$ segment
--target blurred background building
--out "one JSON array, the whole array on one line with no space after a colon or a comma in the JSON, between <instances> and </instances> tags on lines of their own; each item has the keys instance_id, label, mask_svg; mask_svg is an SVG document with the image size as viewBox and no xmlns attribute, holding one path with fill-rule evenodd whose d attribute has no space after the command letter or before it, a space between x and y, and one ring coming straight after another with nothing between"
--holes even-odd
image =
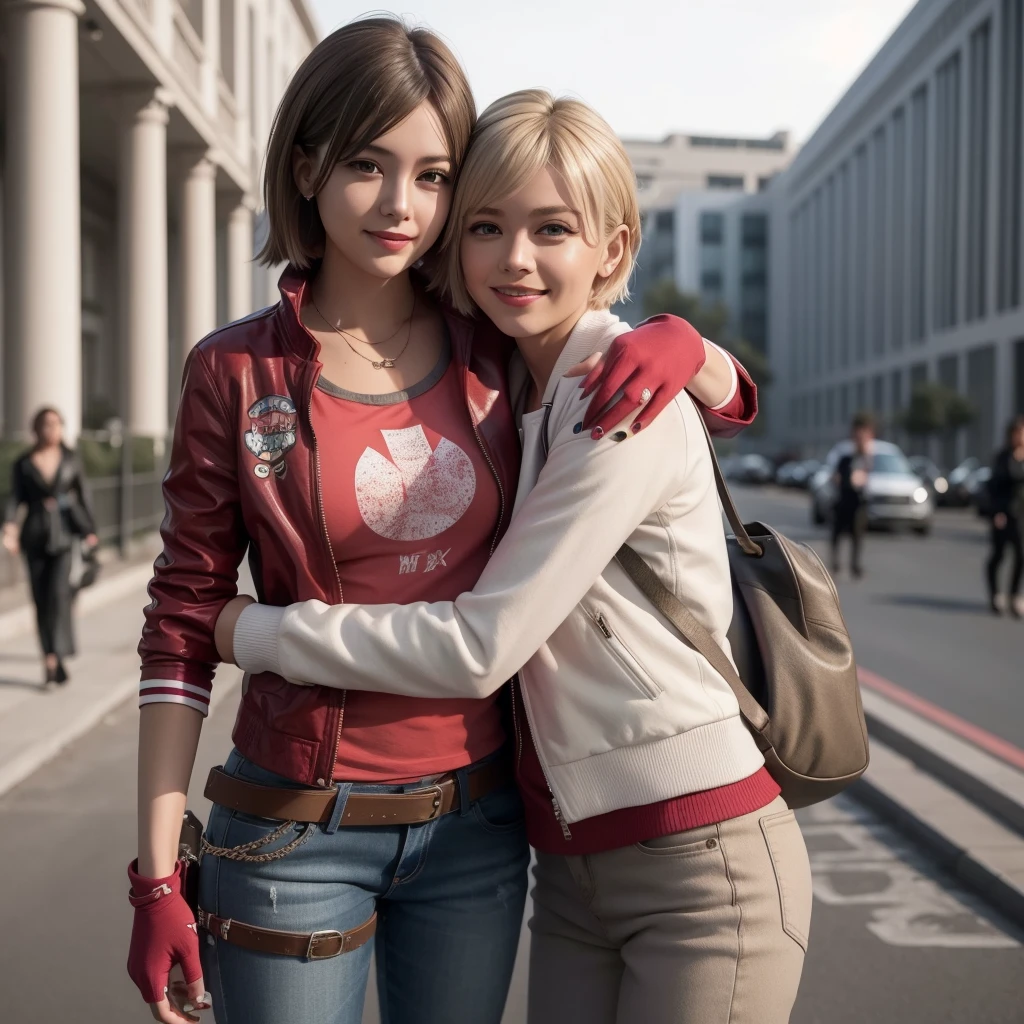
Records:
<instances>
[{"instance_id":1,"label":"blurred background building","mask_svg":"<svg viewBox=\"0 0 1024 1024\"><path fill-rule=\"evenodd\" d=\"M740 251L742 245L740 216L733 212L740 199L763 193L774 176L793 160L794 149L788 132L780 131L767 138L748 138L673 134L657 142L625 138L623 142L636 171L643 223L643 240L631 286L632 301L617 310L628 319L642 319L644 295L653 284L668 278L683 292L704 294L709 302L725 301L738 332L746 309L748 321L754 304L743 292ZM765 326L747 332L746 339L755 344L767 333Z\"/></svg>"},{"instance_id":2,"label":"blurred background building","mask_svg":"<svg viewBox=\"0 0 1024 1024\"><path fill-rule=\"evenodd\" d=\"M951 465L968 454L988 459L1011 415L1024 410L1024 217L1024 0L920 0L798 153L782 133L768 140L732 140L730 169L707 161L699 172L657 155L687 152L685 135L642 145L626 139L641 185L648 187L644 241L629 316L635 319L651 284L667 279L708 306L725 303L730 333L767 353L773 384L763 392L766 434L747 440L767 450L820 454L846 432L855 411L873 410L887 432ZM904 414L914 387L931 381L967 399L973 414L969 425L931 438L907 437ZM742 166L754 153L760 164Z\"/></svg>"},{"instance_id":3,"label":"blurred background building","mask_svg":"<svg viewBox=\"0 0 1024 1024\"><path fill-rule=\"evenodd\" d=\"M262 157L274 110L289 77L319 36L305 0L4 0L0 56L3 86L0 113L4 142L0 166L3 194L2 273L2 419L5 438L23 437L34 409L53 404L64 413L72 442L83 428L100 430L118 416L135 436L162 439L170 428L184 355L191 346L214 327L276 300L276 276L251 264Z\"/></svg>"},{"instance_id":4,"label":"blurred background building","mask_svg":"<svg viewBox=\"0 0 1024 1024\"><path fill-rule=\"evenodd\" d=\"M934 380L970 399L974 422L944 443L947 464L969 453L987 459L1000 442L1007 418L1024 408L1024 329L1022 239L1024 112L1024 0L944 0L918 3L820 127L774 189L771 337L777 384L772 413L780 440L820 448L846 432L849 415L865 408L895 426L915 384Z\"/></svg>"}]
</instances>

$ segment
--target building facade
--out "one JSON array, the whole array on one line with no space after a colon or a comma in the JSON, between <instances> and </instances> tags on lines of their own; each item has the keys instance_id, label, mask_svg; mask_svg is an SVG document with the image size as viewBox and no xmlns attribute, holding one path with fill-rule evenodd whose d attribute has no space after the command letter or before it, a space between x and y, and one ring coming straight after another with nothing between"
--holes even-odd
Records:
<instances>
[{"instance_id":1,"label":"building facade","mask_svg":"<svg viewBox=\"0 0 1024 1024\"><path fill-rule=\"evenodd\" d=\"M0 104L4 144L0 167L3 192L2 276L3 424L5 437L24 436L33 411L52 404L64 413L70 438L117 417L136 435L162 439L168 431L184 359L190 347L216 326L276 300L275 277L252 264L262 158L274 110L291 74L319 37L305 0L4 0L1 48L4 89Z\"/></svg>"},{"instance_id":2,"label":"building facade","mask_svg":"<svg viewBox=\"0 0 1024 1024\"><path fill-rule=\"evenodd\" d=\"M872 409L901 441L895 426L915 383L937 380L968 396L977 415L971 427L935 446L932 454L952 463L967 454L989 457L1011 415L1024 410L1024 218L1024 76L1024 0L920 0L772 188L771 288L772 430L778 444L817 453L845 434L853 412Z\"/></svg>"},{"instance_id":3,"label":"building facade","mask_svg":"<svg viewBox=\"0 0 1024 1024\"><path fill-rule=\"evenodd\" d=\"M767 138L746 138L673 134L660 141L622 140L636 172L643 224L643 241L631 287L632 303L623 305L623 314L636 318L647 287L663 279L674 279L683 290L696 292L702 276L713 282L716 273L714 245L700 257L699 211L721 212L748 196L763 193L771 179L791 163L794 154L789 134L781 131ZM707 290L724 294L729 291L725 266L717 268L721 278L719 284ZM736 298L739 302L739 280L737 276ZM701 259L710 263L701 269ZM735 316L741 318L737 304Z\"/></svg>"}]
</instances>

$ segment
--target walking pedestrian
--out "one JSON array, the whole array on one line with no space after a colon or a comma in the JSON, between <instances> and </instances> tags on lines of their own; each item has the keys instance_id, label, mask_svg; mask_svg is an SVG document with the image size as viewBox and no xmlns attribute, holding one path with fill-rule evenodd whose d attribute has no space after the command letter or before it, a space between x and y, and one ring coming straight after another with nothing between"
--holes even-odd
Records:
<instances>
[{"instance_id":1,"label":"walking pedestrian","mask_svg":"<svg viewBox=\"0 0 1024 1024\"><path fill-rule=\"evenodd\" d=\"M986 571L991 611L998 615L1007 609L1014 618L1024 618L1024 600L1020 593L1024 567L1024 416L1017 416L1008 424L1006 432L1006 445L995 455L989 487L992 513L991 553L986 565ZM1005 599L999 590L998 579L1000 567L1007 549L1012 555L1010 583Z\"/></svg>"},{"instance_id":2,"label":"walking pedestrian","mask_svg":"<svg viewBox=\"0 0 1024 1024\"><path fill-rule=\"evenodd\" d=\"M36 412L32 425L35 443L12 467L10 496L3 528L3 545L12 555L21 550L26 561L36 613L38 635L43 654L45 684L65 684L69 678L64 660L75 653L72 608L74 592L70 579L74 539L79 536L86 552L98 545L86 478L78 455L64 443L62 414L50 406ZM22 506L27 506L27 514L18 537L17 517Z\"/></svg>"},{"instance_id":3,"label":"walking pedestrian","mask_svg":"<svg viewBox=\"0 0 1024 1024\"><path fill-rule=\"evenodd\" d=\"M866 488L873 458L874 421L870 414L860 413L853 418L851 425L852 451L839 459L833 479L836 490L836 497L833 509L832 536L832 565L834 574L840 573L840 538L850 536L851 551L850 566L852 575L856 578L863 576L862 547L867 524Z\"/></svg>"}]
</instances>

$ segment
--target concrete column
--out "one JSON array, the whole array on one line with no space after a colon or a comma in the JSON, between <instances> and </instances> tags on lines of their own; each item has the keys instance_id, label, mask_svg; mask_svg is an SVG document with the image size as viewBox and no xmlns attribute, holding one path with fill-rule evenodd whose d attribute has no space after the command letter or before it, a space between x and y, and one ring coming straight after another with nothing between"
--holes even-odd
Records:
<instances>
[{"instance_id":1,"label":"concrete column","mask_svg":"<svg viewBox=\"0 0 1024 1024\"><path fill-rule=\"evenodd\" d=\"M4 425L8 436L26 435L33 412L42 405L55 405L65 417L67 437L74 443L81 423L81 303L78 18L85 10L79 0L17 0L6 5L6 65L4 259L5 332L4 361Z\"/></svg>"},{"instance_id":2,"label":"concrete column","mask_svg":"<svg viewBox=\"0 0 1024 1024\"><path fill-rule=\"evenodd\" d=\"M185 158L180 211L182 312L182 347L185 356L198 341L217 326L216 305L216 166L207 150L196 150Z\"/></svg>"},{"instance_id":3,"label":"concrete column","mask_svg":"<svg viewBox=\"0 0 1024 1024\"><path fill-rule=\"evenodd\" d=\"M246 316L253 311L252 283L253 235L253 212L247 202L243 201L232 209L227 222L227 311L229 322Z\"/></svg>"},{"instance_id":4,"label":"concrete column","mask_svg":"<svg viewBox=\"0 0 1024 1024\"><path fill-rule=\"evenodd\" d=\"M218 83L220 69L220 13L219 0L202 0L202 26L203 56L201 64L201 90L204 108L216 121L219 104Z\"/></svg>"},{"instance_id":5,"label":"concrete column","mask_svg":"<svg viewBox=\"0 0 1024 1024\"><path fill-rule=\"evenodd\" d=\"M140 91L126 96L122 133L119 202L122 314L122 344L125 390L121 405L129 428L136 435L163 438L168 430L168 277L167 254L167 133L169 97L162 89Z\"/></svg>"}]
</instances>

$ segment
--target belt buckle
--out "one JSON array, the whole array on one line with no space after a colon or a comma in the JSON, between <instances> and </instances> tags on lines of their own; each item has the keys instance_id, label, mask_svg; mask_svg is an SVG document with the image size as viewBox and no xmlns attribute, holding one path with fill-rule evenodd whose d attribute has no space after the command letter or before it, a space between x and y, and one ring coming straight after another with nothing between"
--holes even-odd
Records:
<instances>
[{"instance_id":1,"label":"belt buckle","mask_svg":"<svg viewBox=\"0 0 1024 1024\"><path fill-rule=\"evenodd\" d=\"M427 793L433 792L435 794L434 798L432 811L429 817L424 821L432 821L443 815L442 807L444 800L444 792L442 788L438 783L419 791Z\"/></svg>"},{"instance_id":2,"label":"belt buckle","mask_svg":"<svg viewBox=\"0 0 1024 1024\"><path fill-rule=\"evenodd\" d=\"M311 933L305 957L309 960L319 960L330 959L344 951L344 935L340 931L334 930L325 930ZM314 943L318 940L324 939L331 937L338 937L341 941L341 945L337 953L321 955L317 955L313 950Z\"/></svg>"}]
</instances>

